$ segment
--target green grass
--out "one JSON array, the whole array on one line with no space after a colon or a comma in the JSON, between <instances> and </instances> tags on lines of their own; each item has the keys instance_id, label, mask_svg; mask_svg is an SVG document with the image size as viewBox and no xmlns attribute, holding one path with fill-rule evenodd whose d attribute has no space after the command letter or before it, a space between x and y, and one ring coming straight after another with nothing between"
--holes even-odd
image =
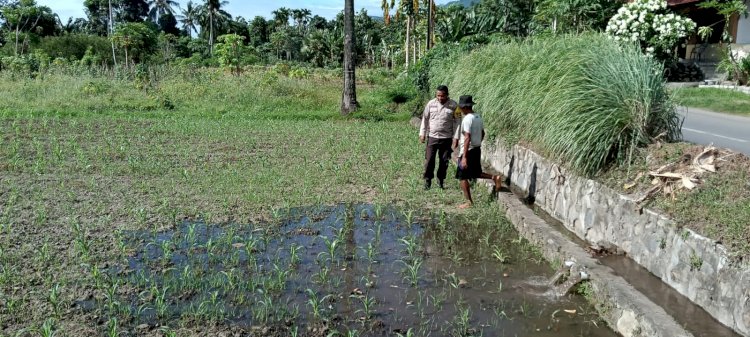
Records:
<instances>
[{"instance_id":1,"label":"green grass","mask_svg":"<svg viewBox=\"0 0 750 337\"><path fill-rule=\"evenodd\" d=\"M710 88L684 88L675 90L675 102L680 105L684 106L702 108L712 111L749 116L750 116L750 95L740 92L726 89Z\"/></svg>"},{"instance_id":2,"label":"green grass","mask_svg":"<svg viewBox=\"0 0 750 337\"><path fill-rule=\"evenodd\" d=\"M583 174L592 175L615 163L629 163L633 158L635 149L647 145L658 135L668 139L676 139L679 134L678 119L663 82L661 66L635 49L622 47L605 37L597 35L559 37L487 46L468 54L458 55L436 63L432 70L431 85L447 84L454 96L472 94L478 102L477 111L483 114L490 136L504 137L529 143L546 156L564 163L569 167Z\"/></svg>"},{"instance_id":3,"label":"green grass","mask_svg":"<svg viewBox=\"0 0 750 337\"><path fill-rule=\"evenodd\" d=\"M745 170L740 169L720 174L709 175L704 183L707 188L701 188L691 193L681 194L672 200L665 198L656 202L655 206L665 211L680 224L684 225L723 244L734 258L744 258L750 255L750 227L747 222L750 216L750 175L747 170L745 161Z\"/></svg>"},{"instance_id":4,"label":"green grass","mask_svg":"<svg viewBox=\"0 0 750 337\"><path fill-rule=\"evenodd\" d=\"M677 226L691 229L702 235L721 242L732 256L739 259L746 259L750 254L750 228L746 220L750 215L750 171L750 159L741 154L736 154L717 161L717 173L703 173L701 184L693 191L679 190L672 195L659 193L646 203L646 207L652 207L674 220ZM620 167L612 169L597 177L597 180L625 194L640 196L652 187L652 178L646 173L664 165L681 161L684 156L695 157L704 150L704 146L680 142L656 145L642 150L636 162L630 167Z\"/></svg>"}]
</instances>

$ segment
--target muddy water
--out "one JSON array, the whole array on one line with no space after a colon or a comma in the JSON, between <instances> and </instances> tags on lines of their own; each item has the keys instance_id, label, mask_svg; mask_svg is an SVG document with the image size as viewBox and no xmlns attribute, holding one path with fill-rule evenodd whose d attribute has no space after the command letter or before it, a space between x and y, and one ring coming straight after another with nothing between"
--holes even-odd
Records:
<instances>
[{"instance_id":1,"label":"muddy water","mask_svg":"<svg viewBox=\"0 0 750 337\"><path fill-rule=\"evenodd\" d=\"M333 207L294 209L279 215L276 223L259 225L209 225L202 223L185 223L170 232L127 232L127 240L131 253L126 263L111 268L109 273L131 292L124 293L119 301L128 305L135 314L125 325L175 326L180 322L215 322L263 335L326 335L335 331L345 335L388 336L402 335L424 336L616 336L595 314L593 309L580 295L548 296L548 280L554 273L528 242L519 238L509 224L498 226L497 222L454 218L450 219L442 215L418 215L389 207L366 205L341 205ZM107 313L107 303L100 301L95 309Z\"/></svg>"},{"instance_id":2,"label":"muddy water","mask_svg":"<svg viewBox=\"0 0 750 337\"><path fill-rule=\"evenodd\" d=\"M738 334L719 322L704 310L631 259L623 255L616 255L606 252L598 258L602 264L612 268L615 274L623 278L636 289L662 308L680 324L696 337L741 337ZM515 186L511 191L516 195L521 196L520 200L533 209L535 213L552 227L564 235L570 240L584 247L589 246L584 241L565 228L562 223L536 205L523 198L524 193Z\"/></svg>"},{"instance_id":3,"label":"muddy water","mask_svg":"<svg viewBox=\"0 0 750 337\"><path fill-rule=\"evenodd\" d=\"M663 308L671 316L682 325L696 337L741 337L736 333L717 321L703 309L692 302L632 260L624 256L608 256L600 259L603 264L612 268L616 274L624 278L639 291Z\"/></svg>"}]
</instances>

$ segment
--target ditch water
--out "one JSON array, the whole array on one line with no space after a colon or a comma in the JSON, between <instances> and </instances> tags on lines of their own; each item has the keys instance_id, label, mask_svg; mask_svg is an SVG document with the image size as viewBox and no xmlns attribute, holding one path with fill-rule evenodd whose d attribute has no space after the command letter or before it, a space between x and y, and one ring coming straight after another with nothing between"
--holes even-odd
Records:
<instances>
[{"instance_id":1,"label":"ditch water","mask_svg":"<svg viewBox=\"0 0 750 337\"><path fill-rule=\"evenodd\" d=\"M594 309L582 296L555 292L550 280L556 272L540 257L536 248L518 235L509 223L498 224L498 219L449 218L445 213L420 215L391 207L368 205L339 205L337 206L293 209L278 215L273 223L260 225L212 225L199 222L185 222L170 232L125 232L125 243L129 253L126 261L109 269L108 273L120 289L116 302L108 296L82 307L119 317L123 324L142 326L208 325L212 322L244 330L254 335L326 336L335 331L344 336L573 336L618 336L599 319Z\"/></svg>"},{"instance_id":2,"label":"ditch water","mask_svg":"<svg viewBox=\"0 0 750 337\"><path fill-rule=\"evenodd\" d=\"M627 256L606 253L598 257L600 263L611 268L615 274L623 278L637 290L662 308L682 326L696 337L741 337L737 333L719 322L703 309L671 287ZM529 199L521 189L515 187L510 191L520 197L521 201L529 207L551 227L564 235L570 240L583 247L589 246L585 242L570 231L566 229L562 223L533 203L533 199Z\"/></svg>"}]
</instances>

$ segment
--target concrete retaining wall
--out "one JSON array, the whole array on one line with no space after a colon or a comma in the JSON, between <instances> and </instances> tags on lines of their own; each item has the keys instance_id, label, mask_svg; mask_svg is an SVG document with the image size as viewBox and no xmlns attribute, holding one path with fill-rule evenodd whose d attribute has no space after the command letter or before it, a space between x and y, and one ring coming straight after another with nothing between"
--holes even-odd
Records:
<instances>
[{"instance_id":1,"label":"concrete retaining wall","mask_svg":"<svg viewBox=\"0 0 750 337\"><path fill-rule=\"evenodd\" d=\"M508 147L499 142L494 144L485 144L483 151L485 164L510 177L511 183L533 195L538 206L561 222L569 230L593 245L619 249L676 290L703 308L720 322L744 336L750 336L750 268L731 262L723 246L688 229L679 228L667 217L646 209L639 210L632 198L623 195L597 182L577 176L528 149L518 146Z\"/></svg>"}]
</instances>

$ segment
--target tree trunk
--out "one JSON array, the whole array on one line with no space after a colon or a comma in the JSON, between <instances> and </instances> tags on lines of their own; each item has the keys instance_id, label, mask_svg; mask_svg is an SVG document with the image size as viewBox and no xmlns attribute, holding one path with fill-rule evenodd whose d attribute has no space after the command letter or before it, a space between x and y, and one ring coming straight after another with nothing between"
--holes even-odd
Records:
<instances>
[{"instance_id":1,"label":"tree trunk","mask_svg":"<svg viewBox=\"0 0 750 337\"><path fill-rule=\"evenodd\" d=\"M16 27L15 38L15 56L18 56L18 51L19 33L19 27L18 23Z\"/></svg>"},{"instance_id":2,"label":"tree trunk","mask_svg":"<svg viewBox=\"0 0 750 337\"><path fill-rule=\"evenodd\" d=\"M410 33L411 17L407 15L406 29L405 50L405 66L408 70L410 63Z\"/></svg>"},{"instance_id":3,"label":"tree trunk","mask_svg":"<svg viewBox=\"0 0 750 337\"><path fill-rule=\"evenodd\" d=\"M434 0L427 0L429 1L428 6L428 25L427 29L426 48L428 50L432 48L433 46L434 18Z\"/></svg>"},{"instance_id":4,"label":"tree trunk","mask_svg":"<svg viewBox=\"0 0 750 337\"><path fill-rule=\"evenodd\" d=\"M342 95L341 112L342 115L347 115L357 110L358 104L356 97L355 64L355 54L354 47L355 43L354 26L354 0L345 0L344 19L344 68L344 86Z\"/></svg>"},{"instance_id":5,"label":"tree trunk","mask_svg":"<svg viewBox=\"0 0 750 337\"><path fill-rule=\"evenodd\" d=\"M113 40L112 41L113 27L112 2L112 1L110 0L108 2L108 9L109 13L108 18L108 35L110 39L111 43L112 54L113 58L113 63L116 70L117 67L117 61L115 49L115 44Z\"/></svg>"},{"instance_id":6,"label":"tree trunk","mask_svg":"<svg viewBox=\"0 0 750 337\"><path fill-rule=\"evenodd\" d=\"M411 39L412 47L411 45L412 55L412 60L410 64L415 65L416 65L417 53L417 38L415 38L413 33L409 35L411 35ZM412 22L412 28L415 28L416 22Z\"/></svg>"},{"instance_id":7,"label":"tree trunk","mask_svg":"<svg viewBox=\"0 0 750 337\"><path fill-rule=\"evenodd\" d=\"M392 70L395 64L395 53L394 51L390 51L390 64L389 69Z\"/></svg>"},{"instance_id":8,"label":"tree trunk","mask_svg":"<svg viewBox=\"0 0 750 337\"><path fill-rule=\"evenodd\" d=\"M210 10L209 12L210 27L209 46L210 54L213 55L213 41L214 29L213 18L213 14Z\"/></svg>"}]
</instances>

